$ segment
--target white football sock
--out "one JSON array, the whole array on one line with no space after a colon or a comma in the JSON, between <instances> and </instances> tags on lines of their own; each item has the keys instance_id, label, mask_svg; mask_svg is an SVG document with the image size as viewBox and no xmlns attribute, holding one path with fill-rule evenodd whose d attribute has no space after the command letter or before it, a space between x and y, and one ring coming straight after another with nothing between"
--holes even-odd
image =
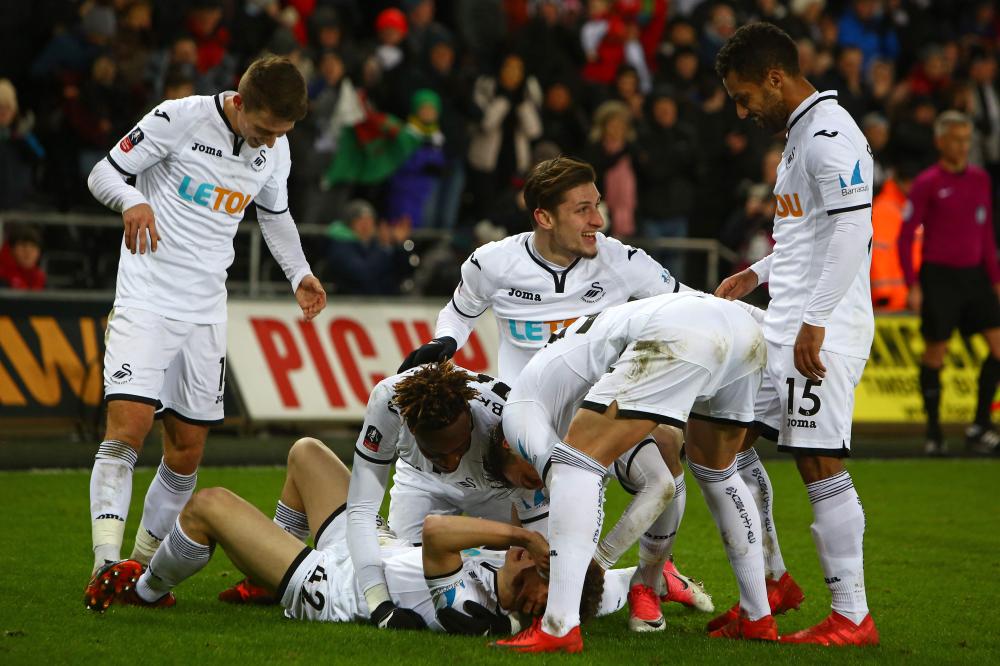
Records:
<instances>
[{"instance_id":1,"label":"white football sock","mask_svg":"<svg viewBox=\"0 0 1000 666\"><path fill-rule=\"evenodd\" d=\"M304 543L308 539L310 532L307 517L305 513L292 509L279 500L276 506L273 522L286 531Z\"/></svg>"},{"instance_id":2,"label":"white football sock","mask_svg":"<svg viewBox=\"0 0 1000 666\"><path fill-rule=\"evenodd\" d=\"M617 561L650 527L663 513L672 502L675 494L674 481L653 440L640 445L629 461L623 481L635 494L618 521L598 544L594 558L605 570L610 569Z\"/></svg>"},{"instance_id":3,"label":"white football sock","mask_svg":"<svg viewBox=\"0 0 1000 666\"><path fill-rule=\"evenodd\" d=\"M597 461L561 441L552 451L549 481L550 501L549 523L550 567L550 580L547 606L542 625L543 630L550 635L562 637L580 624L579 610L584 579L599 540L603 518L603 498L605 468Z\"/></svg>"},{"instance_id":4,"label":"white football sock","mask_svg":"<svg viewBox=\"0 0 1000 666\"><path fill-rule=\"evenodd\" d=\"M756 620L770 614L764 575L764 565L761 540L759 515L746 485L736 470L735 461L725 470L716 470L689 462L689 467L701 488L703 495L717 525L740 590L740 607L750 620Z\"/></svg>"},{"instance_id":5,"label":"white football sock","mask_svg":"<svg viewBox=\"0 0 1000 666\"><path fill-rule=\"evenodd\" d=\"M162 458L157 472L147 491L144 502L144 510L137 533L131 558L144 564L148 563L164 538L170 531L180 512L192 495L197 481L197 471L189 475L182 475L170 469Z\"/></svg>"},{"instance_id":6,"label":"white football sock","mask_svg":"<svg viewBox=\"0 0 1000 666\"><path fill-rule=\"evenodd\" d=\"M201 570L210 560L214 547L193 541L184 533L178 517L174 526L158 549L136 585L136 591L141 598L148 602L154 602L162 597L178 584Z\"/></svg>"},{"instance_id":7,"label":"white football sock","mask_svg":"<svg viewBox=\"0 0 1000 666\"><path fill-rule=\"evenodd\" d=\"M762 546L765 559L766 577L777 581L786 571L779 544L773 517L773 490L769 477L754 447L737 454L737 468L741 477L748 487L761 519Z\"/></svg>"},{"instance_id":8,"label":"white football sock","mask_svg":"<svg viewBox=\"0 0 1000 666\"><path fill-rule=\"evenodd\" d=\"M661 596L667 593L666 582L663 577L663 566L672 553L672 549L686 506L686 485L683 472L679 476L674 477L675 493L673 501L640 539L639 557L640 565L636 573L637 581L650 586Z\"/></svg>"},{"instance_id":9,"label":"white football sock","mask_svg":"<svg viewBox=\"0 0 1000 666\"><path fill-rule=\"evenodd\" d=\"M599 617L613 613L625 606L633 578L636 572L636 567L626 567L628 568L611 569L606 571L604 577L604 586L601 601L596 615Z\"/></svg>"},{"instance_id":10,"label":"white football sock","mask_svg":"<svg viewBox=\"0 0 1000 666\"><path fill-rule=\"evenodd\" d=\"M90 505L92 521L92 539L95 570L106 562L119 560L125 525L131 497L133 472L138 455L137 451L126 443L118 440L106 440L100 444L90 479Z\"/></svg>"},{"instance_id":11,"label":"white football sock","mask_svg":"<svg viewBox=\"0 0 1000 666\"><path fill-rule=\"evenodd\" d=\"M865 518L862 506L849 474L846 470L838 474L806 486L813 509L814 517L811 529L827 584L831 592L833 610L859 624L869 612L866 597L863 567L863 538L865 527Z\"/></svg>"}]
</instances>

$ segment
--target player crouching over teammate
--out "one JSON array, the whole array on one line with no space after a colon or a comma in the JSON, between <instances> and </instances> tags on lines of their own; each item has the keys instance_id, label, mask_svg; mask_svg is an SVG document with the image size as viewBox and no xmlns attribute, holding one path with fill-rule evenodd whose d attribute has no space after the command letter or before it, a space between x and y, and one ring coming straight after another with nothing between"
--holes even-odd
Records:
<instances>
[{"instance_id":1,"label":"player crouching over teammate","mask_svg":"<svg viewBox=\"0 0 1000 666\"><path fill-rule=\"evenodd\" d=\"M281 501L288 510L296 513L314 537L315 549L304 545L305 535L293 536L235 493L220 487L198 491L186 504L174 526L144 572L139 561L125 560L106 565L99 571L94 595L86 600L89 608L101 611L114 604L150 607L174 607L173 588L205 567L218 543L239 569L277 594L288 618L340 622L369 620L376 624L385 613L367 606L346 547L346 503L351 473L333 453L315 438L302 438L291 447ZM423 547L402 546L387 529L381 532L382 551L393 600L387 603L415 610L429 629L454 633L509 633L520 628L518 601L529 579L525 573L548 560L548 544L540 533L503 523L467 517L431 515L424 522ZM603 575L596 566L587 576L580 611L584 616L616 611L621 604L602 603ZM628 568L617 579L627 580ZM462 551L475 547L474 554Z\"/></svg>"}]
</instances>

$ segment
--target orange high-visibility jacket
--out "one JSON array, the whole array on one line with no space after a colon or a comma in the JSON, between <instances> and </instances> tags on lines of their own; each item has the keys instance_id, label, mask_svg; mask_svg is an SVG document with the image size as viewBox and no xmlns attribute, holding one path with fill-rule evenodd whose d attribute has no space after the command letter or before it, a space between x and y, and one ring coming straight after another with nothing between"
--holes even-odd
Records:
<instances>
[{"instance_id":1,"label":"orange high-visibility jacket","mask_svg":"<svg viewBox=\"0 0 1000 666\"><path fill-rule=\"evenodd\" d=\"M905 210L908 204L907 198L894 180L890 179L884 182L881 192L874 198L872 214L873 234L871 274L871 289L873 304L876 310L885 311L905 310L908 292L900 265L897 247L897 241ZM913 246L913 263L915 270L919 271L922 249L922 229L918 229Z\"/></svg>"}]
</instances>

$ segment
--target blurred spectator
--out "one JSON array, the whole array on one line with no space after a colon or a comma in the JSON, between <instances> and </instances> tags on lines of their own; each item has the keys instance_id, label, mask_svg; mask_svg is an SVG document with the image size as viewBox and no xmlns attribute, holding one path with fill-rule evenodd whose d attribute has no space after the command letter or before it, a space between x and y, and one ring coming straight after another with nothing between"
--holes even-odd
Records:
<instances>
[{"instance_id":1,"label":"blurred spectator","mask_svg":"<svg viewBox=\"0 0 1000 666\"><path fill-rule=\"evenodd\" d=\"M47 274L38 266L41 255L41 237L38 231L32 227L16 226L11 225L4 243L0 250L0 286L21 290L42 290L45 286Z\"/></svg>"},{"instance_id":2,"label":"blurred spectator","mask_svg":"<svg viewBox=\"0 0 1000 666\"><path fill-rule=\"evenodd\" d=\"M586 62L582 71L583 80L593 84L604 85L612 83L620 67L626 63L636 68L641 82L651 81L646 59L647 55L640 38L643 32L662 31L665 15L655 14L647 25L640 28L637 15L638 3L629 1L589 0L588 5L589 18L582 28L580 35ZM663 4L660 0L653 5Z\"/></svg>"},{"instance_id":3,"label":"blurred spectator","mask_svg":"<svg viewBox=\"0 0 1000 666\"><path fill-rule=\"evenodd\" d=\"M853 46L845 46L840 49L836 59L835 69L825 77L817 82L817 87L821 90L836 90L838 94L837 103L851 114L855 121L859 121L868 109L867 96L863 79L862 64L863 56L860 48Z\"/></svg>"},{"instance_id":4,"label":"blurred spectator","mask_svg":"<svg viewBox=\"0 0 1000 666\"><path fill-rule=\"evenodd\" d=\"M446 160L443 148L445 140L439 125L441 101L436 92L422 88L414 93L411 105L411 114L407 121L403 138L411 143L409 156L390 179L387 209L387 217L394 224L404 220L415 228L425 227L425 207L439 184Z\"/></svg>"},{"instance_id":5,"label":"blurred spectator","mask_svg":"<svg viewBox=\"0 0 1000 666\"><path fill-rule=\"evenodd\" d=\"M640 128L637 155L639 234L645 238L686 238L689 234L689 220L694 211L696 190L695 185L698 174L698 141L695 129L679 120L678 104L672 89L662 86L655 89L650 98L649 120ZM684 281L684 253L656 251L653 255L680 280Z\"/></svg>"},{"instance_id":6,"label":"blurred spectator","mask_svg":"<svg viewBox=\"0 0 1000 666\"><path fill-rule=\"evenodd\" d=\"M924 48L920 62L914 66L907 79L907 84L911 94L917 96L925 96L933 98L940 105L945 101L945 97L951 85L949 64L945 56L945 52L939 45L930 45Z\"/></svg>"},{"instance_id":7,"label":"blurred spectator","mask_svg":"<svg viewBox=\"0 0 1000 666\"><path fill-rule=\"evenodd\" d=\"M514 186L513 179L525 173L530 166L531 142L542 135L540 112L542 98L540 86L534 78L525 76L524 63L520 55L510 54L503 60L497 76L481 76L475 82L473 100L482 112L482 118L472 132L468 156L470 171L470 187L474 196L478 215L485 215L496 198Z\"/></svg>"},{"instance_id":8,"label":"blurred spectator","mask_svg":"<svg viewBox=\"0 0 1000 666\"><path fill-rule=\"evenodd\" d=\"M30 111L22 113L19 108L16 88L8 79L0 79L0 210L16 208L29 199L33 193L35 180L33 170L45 157L45 150L33 132L34 116Z\"/></svg>"},{"instance_id":9,"label":"blurred spectator","mask_svg":"<svg viewBox=\"0 0 1000 666\"><path fill-rule=\"evenodd\" d=\"M117 83L117 68L114 60L109 55L101 55L94 60L91 69L91 77L78 88L74 86L65 86L63 109L67 121L76 136L79 147L78 166L81 179L85 180L91 169L105 155L108 146L127 131L129 122L127 97Z\"/></svg>"},{"instance_id":10,"label":"blurred spectator","mask_svg":"<svg viewBox=\"0 0 1000 666\"><path fill-rule=\"evenodd\" d=\"M409 274L408 252L402 247L409 237L409 226L405 223L390 225L376 222L376 210L365 200L353 200L345 208L342 221L336 221L328 227L329 244L327 254L327 278L334 282L336 293L344 295L391 295L399 293L401 281Z\"/></svg>"},{"instance_id":11,"label":"blurred spectator","mask_svg":"<svg viewBox=\"0 0 1000 666\"><path fill-rule=\"evenodd\" d=\"M879 113L873 112L864 116L860 125L871 149L874 165L874 191L877 192L888 176L888 167L889 157L886 152L890 139L890 125L887 119Z\"/></svg>"},{"instance_id":12,"label":"blurred spectator","mask_svg":"<svg viewBox=\"0 0 1000 666\"><path fill-rule=\"evenodd\" d=\"M979 138L977 149L980 157L980 162L991 176L995 196L1000 182L1000 97L996 89L997 62L995 54L984 49L975 49L971 55L969 73L970 83L973 87L973 105L970 114Z\"/></svg>"},{"instance_id":13,"label":"blurred spectator","mask_svg":"<svg viewBox=\"0 0 1000 666\"><path fill-rule=\"evenodd\" d=\"M194 80L186 73L185 68L177 67L172 67L167 70L166 75L163 80L163 89L162 96L163 100L181 99L195 94Z\"/></svg>"},{"instance_id":14,"label":"blurred spectator","mask_svg":"<svg viewBox=\"0 0 1000 666\"><path fill-rule=\"evenodd\" d=\"M610 216L610 234L618 238L627 238L636 236L637 184L635 170L637 160L636 133L634 128L631 110L623 102L612 100L600 105L595 112L588 148L585 157L594 167L597 177L597 185L608 208Z\"/></svg>"},{"instance_id":15,"label":"blurred spectator","mask_svg":"<svg viewBox=\"0 0 1000 666\"><path fill-rule=\"evenodd\" d=\"M782 145L772 145L765 153L758 168L759 181L752 184L745 184L742 190L745 194L742 207L733 211L720 233L720 240L740 255L740 262L733 268L741 270L770 253L774 243L772 236L775 207L774 187L776 182L777 170L782 158Z\"/></svg>"},{"instance_id":16,"label":"blurred spectator","mask_svg":"<svg viewBox=\"0 0 1000 666\"><path fill-rule=\"evenodd\" d=\"M738 26L735 11L730 5L723 2L717 2L710 7L708 20L703 28L700 41L700 54L703 62L712 63L721 47L732 35Z\"/></svg>"},{"instance_id":17,"label":"blurred spectator","mask_svg":"<svg viewBox=\"0 0 1000 666\"><path fill-rule=\"evenodd\" d=\"M526 25L522 27L516 37L516 50L524 60L528 74L535 76L544 86L556 80L563 80L572 73L577 72L584 61L582 48L578 34L578 28L567 20L564 4L558 0L541 0L533 5L533 14ZM469 6L474 3L462 3Z\"/></svg>"},{"instance_id":18,"label":"blurred spectator","mask_svg":"<svg viewBox=\"0 0 1000 666\"><path fill-rule=\"evenodd\" d=\"M667 72L661 74L661 78L670 83L677 93L679 100L684 100L684 104L691 104L696 102L700 94L700 90L704 83L704 77L701 72L701 64L696 51L691 48L685 47L677 50L669 64L669 68Z\"/></svg>"},{"instance_id":19,"label":"blurred spectator","mask_svg":"<svg viewBox=\"0 0 1000 666\"><path fill-rule=\"evenodd\" d=\"M628 106L632 113L634 121L640 122L644 114L645 96L636 69L629 65L623 65L616 76L614 84L614 97Z\"/></svg>"},{"instance_id":20,"label":"blurred spectator","mask_svg":"<svg viewBox=\"0 0 1000 666\"><path fill-rule=\"evenodd\" d=\"M511 15L517 3L513 3L508 0L478 0L474 2L454 2L453 14L460 43L469 54L472 61L481 66L491 64L502 47L508 40L507 31L518 28L517 18ZM437 24L431 24L436 26L424 40L423 49L425 53L432 43L443 36L451 37L443 27ZM552 49L558 49L558 45L553 44Z\"/></svg>"},{"instance_id":21,"label":"blurred spectator","mask_svg":"<svg viewBox=\"0 0 1000 666\"><path fill-rule=\"evenodd\" d=\"M778 25L797 41L807 39L814 43L820 37L819 26L820 17L825 7L825 0L791 0L789 4L789 14Z\"/></svg>"},{"instance_id":22,"label":"blurred spectator","mask_svg":"<svg viewBox=\"0 0 1000 666\"><path fill-rule=\"evenodd\" d=\"M580 155L586 143L589 127L588 119L574 98L573 89L567 81L555 80L546 87L543 107L541 113L541 121L543 129L542 140L554 143L562 153L569 155Z\"/></svg>"},{"instance_id":23,"label":"blurred spectator","mask_svg":"<svg viewBox=\"0 0 1000 666\"><path fill-rule=\"evenodd\" d=\"M900 48L896 33L890 22L881 13L880 0L852 0L849 7L840 18L837 26L839 43L844 46L856 46L862 50L865 68L876 58L885 58L893 60L899 55Z\"/></svg>"},{"instance_id":24,"label":"blurred spectator","mask_svg":"<svg viewBox=\"0 0 1000 666\"><path fill-rule=\"evenodd\" d=\"M228 52L228 46L231 38L229 30L223 23L223 13L221 0L195 0L185 17L185 27L189 35L194 39L196 51L196 65L198 76L196 87L198 94L211 95L223 90L232 89L236 82L236 61L233 55Z\"/></svg>"},{"instance_id":25,"label":"blurred spectator","mask_svg":"<svg viewBox=\"0 0 1000 666\"><path fill-rule=\"evenodd\" d=\"M128 115L135 116L144 113L146 100L149 94L147 76L147 64L153 52L154 37L152 7L148 0L133 0L121 13L120 23L113 46L113 54L118 73L118 84L128 93L129 103Z\"/></svg>"},{"instance_id":26,"label":"blurred spectator","mask_svg":"<svg viewBox=\"0 0 1000 666\"><path fill-rule=\"evenodd\" d=\"M904 163L895 169L895 175L884 183L880 192L874 199L872 214L873 235L871 269L870 277L873 306L878 310L889 312L906 310L908 290L900 263L898 247L899 232L902 226L911 184L918 171L912 163ZM918 230L912 253L912 263L915 270L919 271L922 241L922 230Z\"/></svg>"},{"instance_id":27,"label":"blurred spectator","mask_svg":"<svg viewBox=\"0 0 1000 666\"><path fill-rule=\"evenodd\" d=\"M405 10L409 28L406 38L406 46L411 56L418 61L423 61L432 42L439 38L451 39L451 33L441 24L435 20L435 0L403 0L403 6ZM481 8L482 12L481 16L489 17L491 14L486 6ZM495 13L491 16L501 17Z\"/></svg>"},{"instance_id":28,"label":"blurred spectator","mask_svg":"<svg viewBox=\"0 0 1000 666\"><path fill-rule=\"evenodd\" d=\"M932 100L926 97L911 99L902 116L893 127L889 150L895 162L910 161L922 166L927 166L935 162L936 152L934 144L934 121L937 114L937 110Z\"/></svg>"},{"instance_id":29,"label":"blurred spectator","mask_svg":"<svg viewBox=\"0 0 1000 666\"><path fill-rule=\"evenodd\" d=\"M80 26L76 27L58 29L35 60L31 69L31 75L36 78L47 80L58 80L64 82L77 82L84 77L93 60L107 48L115 38L117 23L114 7L93 3L82 14Z\"/></svg>"}]
</instances>

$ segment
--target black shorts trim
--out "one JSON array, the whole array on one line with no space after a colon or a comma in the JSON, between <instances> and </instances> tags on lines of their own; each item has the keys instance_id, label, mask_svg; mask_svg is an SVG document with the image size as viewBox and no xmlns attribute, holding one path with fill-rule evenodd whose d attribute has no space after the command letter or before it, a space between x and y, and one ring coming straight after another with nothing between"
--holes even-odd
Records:
<instances>
[{"instance_id":1,"label":"black shorts trim","mask_svg":"<svg viewBox=\"0 0 1000 666\"><path fill-rule=\"evenodd\" d=\"M629 485L627 481L620 472L620 467L616 460L616 464L614 466L615 475L620 485L625 492L633 496L638 494L638 490L633 488Z\"/></svg>"},{"instance_id":2,"label":"black shorts trim","mask_svg":"<svg viewBox=\"0 0 1000 666\"><path fill-rule=\"evenodd\" d=\"M814 456L836 458L846 458L851 456L850 449L843 447L840 449L831 449L789 446L778 444L777 451L785 453L789 453L795 456Z\"/></svg>"},{"instance_id":3,"label":"black shorts trim","mask_svg":"<svg viewBox=\"0 0 1000 666\"><path fill-rule=\"evenodd\" d=\"M759 436L764 438L774 443L777 443L779 436L779 431L776 429L760 421L753 421L753 427L759 431Z\"/></svg>"},{"instance_id":4,"label":"black shorts trim","mask_svg":"<svg viewBox=\"0 0 1000 666\"><path fill-rule=\"evenodd\" d=\"M521 521L522 526L536 522L548 518L550 512L544 512L546 513L536 516L522 520Z\"/></svg>"},{"instance_id":5,"label":"black shorts trim","mask_svg":"<svg viewBox=\"0 0 1000 666\"><path fill-rule=\"evenodd\" d=\"M274 211L267 208L259 203L254 201L255 206L259 209L269 214L274 215L279 215L288 212L289 209L286 205L286 208L280 211Z\"/></svg>"},{"instance_id":6,"label":"black shorts trim","mask_svg":"<svg viewBox=\"0 0 1000 666\"><path fill-rule=\"evenodd\" d=\"M150 405L157 409L162 408L162 403L157 399L132 394L120 393L114 393L105 396L105 402L109 402L118 400L125 401L136 402Z\"/></svg>"},{"instance_id":7,"label":"black shorts trim","mask_svg":"<svg viewBox=\"0 0 1000 666\"><path fill-rule=\"evenodd\" d=\"M187 424L207 427L220 425L224 423L224 419L205 420L191 418L184 415L171 408L165 408L155 413L154 419L161 419L168 414Z\"/></svg>"},{"instance_id":8,"label":"black shorts trim","mask_svg":"<svg viewBox=\"0 0 1000 666\"><path fill-rule=\"evenodd\" d=\"M646 438L636 446L626 462L625 474L629 477L631 466L635 458L639 451L644 447L650 444L656 444L655 439L651 438Z\"/></svg>"},{"instance_id":9,"label":"black shorts trim","mask_svg":"<svg viewBox=\"0 0 1000 666\"><path fill-rule=\"evenodd\" d=\"M467 314L460 309L455 302L453 296L450 302L453 308L462 316L466 318L473 319L477 318L487 311L484 309L483 311L476 315Z\"/></svg>"},{"instance_id":10,"label":"black shorts trim","mask_svg":"<svg viewBox=\"0 0 1000 666\"><path fill-rule=\"evenodd\" d=\"M128 178L134 179L137 178L137 175L128 171L124 169L108 154L106 158L111 165L120 173Z\"/></svg>"},{"instance_id":11,"label":"black shorts trim","mask_svg":"<svg viewBox=\"0 0 1000 666\"><path fill-rule=\"evenodd\" d=\"M361 451L357 448L355 448L355 454L365 460L374 464L386 465L390 464L393 460L381 460L373 458L367 455Z\"/></svg>"},{"instance_id":12,"label":"black shorts trim","mask_svg":"<svg viewBox=\"0 0 1000 666\"><path fill-rule=\"evenodd\" d=\"M828 210L826 215L834 215L842 213L851 212L871 207L872 204L866 203L853 206L843 208Z\"/></svg>"},{"instance_id":13,"label":"black shorts trim","mask_svg":"<svg viewBox=\"0 0 1000 666\"><path fill-rule=\"evenodd\" d=\"M462 571L464 565L460 565L459 567L452 571L447 573L434 576L424 576L426 581L432 581L449 577L453 576L457 574Z\"/></svg>"},{"instance_id":14,"label":"black shorts trim","mask_svg":"<svg viewBox=\"0 0 1000 666\"><path fill-rule=\"evenodd\" d=\"M276 594L279 601L283 598L288 585L292 576L297 569L313 550L310 546L305 546L296 557L285 572L277 589Z\"/></svg>"},{"instance_id":15,"label":"black shorts trim","mask_svg":"<svg viewBox=\"0 0 1000 666\"><path fill-rule=\"evenodd\" d=\"M314 543L318 544L319 541L324 532L331 523L341 514L345 512L346 508L346 502L333 511L321 525L318 529L314 537Z\"/></svg>"},{"instance_id":16,"label":"black shorts trim","mask_svg":"<svg viewBox=\"0 0 1000 666\"><path fill-rule=\"evenodd\" d=\"M675 418L663 415L639 410L619 409L616 415L616 419L651 420L659 424L671 425L682 429L686 426L686 422ZM609 406L592 401L584 400L581 405L581 409L586 409L602 414L606 412Z\"/></svg>"},{"instance_id":17,"label":"black shorts trim","mask_svg":"<svg viewBox=\"0 0 1000 666\"><path fill-rule=\"evenodd\" d=\"M748 428L755 422L751 421L741 421L719 417L704 415L693 412L689 413L689 419L694 419L725 425L744 427Z\"/></svg>"}]
</instances>

